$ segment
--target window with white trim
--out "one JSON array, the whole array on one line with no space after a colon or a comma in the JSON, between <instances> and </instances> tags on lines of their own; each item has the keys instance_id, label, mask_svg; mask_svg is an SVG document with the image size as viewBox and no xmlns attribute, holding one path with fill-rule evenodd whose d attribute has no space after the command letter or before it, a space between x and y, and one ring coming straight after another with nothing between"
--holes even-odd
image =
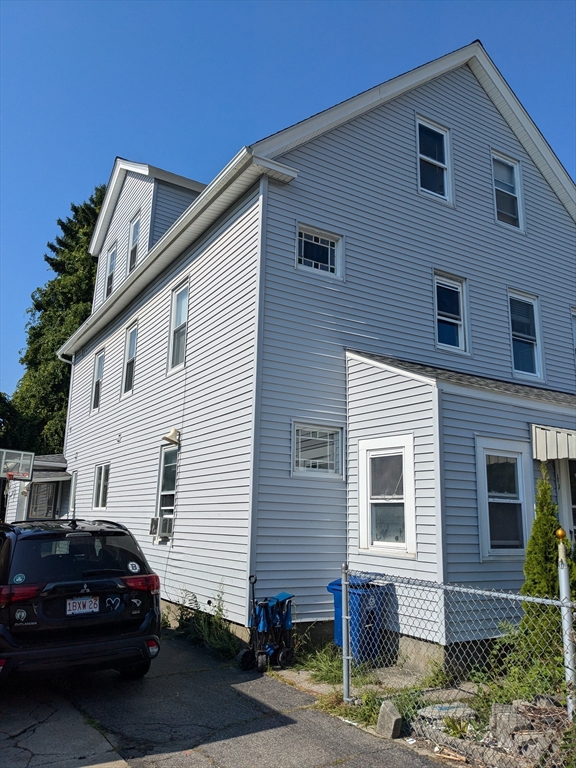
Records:
<instances>
[{"instance_id":1,"label":"window with white trim","mask_svg":"<svg viewBox=\"0 0 576 768\"><path fill-rule=\"evenodd\" d=\"M342 466L342 430L338 428L296 423L293 428L293 470L295 474L303 473L329 475L341 477L343 473Z\"/></svg>"},{"instance_id":2,"label":"window with white trim","mask_svg":"<svg viewBox=\"0 0 576 768\"><path fill-rule=\"evenodd\" d=\"M107 500L109 481L110 464L97 465L95 469L93 501L93 509L105 509L107 505Z\"/></svg>"},{"instance_id":3,"label":"window with white trim","mask_svg":"<svg viewBox=\"0 0 576 768\"><path fill-rule=\"evenodd\" d=\"M165 518L173 518L174 514L177 472L178 447L166 446L162 450L160 478L159 479L158 504L158 510L157 515L161 520Z\"/></svg>"},{"instance_id":4,"label":"window with white trim","mask_svg":"<svg viewBox=\"0 0 576 768\"><path fill-rule=\"evenodd\" d=\"M482 557L489 557L523 555L528 537L533 506L533 471L530 444L502 439L476 437L477 484L479 519L481 537Z\"/></svg>"},{"instance_id":5,"label":"window with white trim","mask_svg":"<svg viewBox=\"0 0 576 768\"><path fill-rule=\"evenodd\" d=\"M342 238L304 225L299 225L298 230L297 255L296 261L297 267L307 270L316 270L321 273L337 276L342 276Z\"/></svg>"},{"instance_id":6,"label":"window with white trim","mask_svg":"<svg viewBox=\"0 0 576 768\"><path fill-rule=\"evenodd\" d=\"M510 322L513 359L513 368L515 373L526 374L540 376L540 361L538 337L538 324L537 299L523 294L517 294L509 293Z\"/></svg>"},{"instance_id":7,"label":"window with white trim","mask_svg":"<svg viewBox=\"0 0 576 768\"><path fill-rule=\"evenodd\" d=\"M107 262L107 272L106 281L105 298L109 297L113 290L114 274L116 263L116 259L117 253L116 244L108 251Z\"/></svg>"},{"instance_id":8,"label":"window with white trim","mask_svg":"<svg viewBox=\"0 0 576 768\"><path fill-rule=\"evenodd\" d=\"M435 286L436 328L436 339L438 346L463 351L467 350L465 318L464 280L445 277L436 273L434 280Z\"/></svg>"},{"instance_id":9,"label":"window with white trim","mask_svg":"<svg viewBox=\"0 0 576 768\"><path fill-rule=\"evenodd\" d=\"M493 183L494 189L496 216L497 220L518 228L521 228L519 190L519 166L518 162L493 154L492 159Z\"/></svg>"},{"instance_id":10,"label":"window with white trim","mask_svg":"<svg viewBox=\"0 0 576 768\"><path fill-rule=\"evenodd\" d=\"M129 273L135 268L137 261L140 230L140 214L130 223L129 252Z\"/></svg>"},{"instance_id":11,"label":"window with white trim","mask_svg":"<svg viewBox=\"0 0 576 768\"><path fill-rule=\"evenodd\" d=\"M124 369L122 393L125 394L132 392L134 384L135 363L137 339L137 325L134 325L126 331Z\"/></svg>"},{"instance_id":12,"label":"window with white trim","mask_svg":"<svg viewBox=\"0 0 576 768\"><path fill-rule=\"evenodd\" d=\"M448 201L451 197L450 180L448 131L432 123L418 119L417 123L418 139L418 169L419 189L424 192L438 197Z\"/></svg>"},{"instance_id":13,"label":"window with white trim","mask_svg":"<svg viewBox=\"0 0 576 768\"><path fill-rule=\"evenodd\" d=\"M359 548L395 555L414 555L416 551L415 530L415 495L413 434L407 434L382 438L360 440L358 445L359 455Z\"/></svg>"},{"instance_id":14,"label":"window with white trim","mask_svg":"<svg viewBox=\"0 0 576 768\"><path fill-rule=\"evenodd\" d=\"M100 406L103 377L104 355L104 351L97 353L95 357L93 377L92 396L92 410L98 410Z\"/></svg>"},{"instance_id":15,"label":"window with white trim","mask_svg":"<svg viewBox=\"0 0 576 768\"><path fill-rule=\"evenodd\" d=\"M186 333L187 325L188 303L188 286L186 285L174 290L172 294L171 325L170 350L170 368L172 369L183 365L185 360Z\"/></svg>"}]
</instances>

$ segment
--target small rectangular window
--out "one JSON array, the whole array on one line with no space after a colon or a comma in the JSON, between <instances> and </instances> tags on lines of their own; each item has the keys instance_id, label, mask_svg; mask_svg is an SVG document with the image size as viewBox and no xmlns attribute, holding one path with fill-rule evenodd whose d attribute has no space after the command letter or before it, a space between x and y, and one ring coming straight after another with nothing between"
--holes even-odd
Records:
<instances>
[{"instance_id":1,"label":"small rectangular window","mask_svg":"<svg viewBox=\"0 0 576 768\"><path fill-rule=\"evenodd\" d=\"M102 465L98 465L95 470L93 505L93 509L105 509L107 505L107 499L109 479L110 464L104 464Z\"/></svg>"},{"instance_id":2,"label":"small rectangular window","mask_svg":"<svg viewBox=\"0 0 576 768\"><path fill-rule=\"evenodd\" d=\"M104 356L104 352L102 351L95 356L95 360L92 393L92 410L97 410L100 406L103 375Z\"/></svg>"},{"instance_id":3,"label":"small rectangular window","mask_svg":"<svg viewBox=\"0 0 576 768\"><path fill-rule=\"evenodd\" d=\"M419 120L417 124L418 130L418 145L419 163L418 167L419 185L420 190L437 196L446 200L450 199L449 159L448 131Z\"/></svg>"},{"instance_id":4,"label":"small rectangular window","mask_svg":"<svg viewBox=\"0 0 576 768\"><path fill-rule=\"evenodd\" d=\"M522 510L519 485L517 457L497 455L488 453L486 457L487 490L489 515L490 545L491 549L522 549L524 545L523 539Z\"/></svg>"},{"instance_id":5,"label":"small rectangular window","mask_svg":"<svg viewBox=\"0 0 576 768\"><path fill-rule=\"evenodd\" d=\"M131 272L135 267L137 262L138 248L140 229L140 215L130 225L129 255L129 271Z\"/></svg>"},{"instance_id":6,"label":"small rectangular window","mask_svg":"<svg viewBox=\"0 0 576 768\"><path fill-rule=\"evenodd\" d=\"M296 424L294 428L294 472L307 472L342 476L341 453L341 428L329 428L311 425Z\"/></svg>"},{"instance_id":7,"label":"small rectangular window","mask_svg":"<svg viewBox=\"0 0 576 768\"><path fill-rule=\"evenodd\" d=\"M383 543L406 544L403 472L403 453L381 455L370 455L370 498L372 525L372 542L377 543Z\"/></svg>"},{"instance_id":8,"label":"small rectangular window","mask_svg":"<svg viewBox=\"0 0 576 768\"><path fill-rule=\"evenodd\" d=\"M298 228L298 243L297 266L306 268L338 276L341 272L340 263L340 238L315 231Z\"/></svg>"},{"instance_id":9,"label":"small rectangular window","mask_svg":"<svg viewBox=\"0 0 576 768\"><path fill-rule=\"evenodd\" d=\"M114 275L116 260L116 245L108 252L107 265L106 290L105 294L106 298L109 297L112 292L113 288Z\"/></svg>"},{"instance_id":10,"label":"small rectangular window","mask_svg":"<svg viewBox=\"0 0 576 768\"><path fill-rule=\"evenodd\" d=\"M464 311L464 281L446 278L442 276L435 275L436 325L437 345L465 351L466 347L466 335Z\"/></svg>"},{"instance_id":11,"label":"small rectangular window","mask_svg":"<svg viewBox=\"0 0 576 768\"><path fill-rule=\"evenodd\" d=\"M170 368L175 368L184 364L185 358L186 335L188 307L188 287L185 286L173 292L172 299L171 336Z\"/></svg>"},{"instance_id":12,"label":"small rectangular window","mask_svg":"<svg viewBox=\"0 0 576 768\"><path fill-rule=\"evenodd\" d=\"M126 337L125 362L124 369L123 394L133 391L134 381L134 377L137 337L137 326L135 325L127 331Z\"/></svg>"},{"instance_id":13,"label":"small rectangular window","mask_svg":"<svg viewBox=\"0 0 576 768\"><path fill-rule=\"evenodd\" d=\"M514 371L523 374L539 375L539 358L536 307L536 299L510 295L509 300L513 358Z\"/></svg>"},{"instance_id":14,"label":"small rectangular window","mask_svg":"<svg viewBox=\"0 0 576 768\"><path fill-rule=\"evenodd\" d=\"M494 156L492 158L494 191L495 197L496 214L497 220L518 228L520 227L520 212L518 188L518 163L500 157Z\"/></svg>"}]
</instances>

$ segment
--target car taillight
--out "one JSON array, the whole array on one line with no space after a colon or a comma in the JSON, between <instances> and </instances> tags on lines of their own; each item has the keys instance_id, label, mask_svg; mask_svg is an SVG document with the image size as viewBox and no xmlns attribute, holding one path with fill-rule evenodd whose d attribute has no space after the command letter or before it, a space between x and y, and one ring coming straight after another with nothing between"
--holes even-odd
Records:
<instances>
[{"instance_id":1,"label":"car taillight","mask_svg":"<svg viewBox=\"0 0 576 768\"><path fill-rule=\"evenodd\" d=\"M152 594L160 594L160 580L157 574L153 573L148 575L123 577L122 580L129 588L140 591L146 591Z\"/></svg>"},{"instance_id":2,"label":"car taillight","mask_svg":"<svg viewBox=\"0 0 576 768\"><path fill-rule=\"evenodd\" d=\"M154 657L158 655L159 651L159 646L157 642L153 640L148 640L147 643L148 650L150 657L154 658Z\"/></svg>"},{"instance_id":3,"label":"car taillight","mask_svg":"<svg viewBox=\"0 0 576 768\"><path fill-rule=\"evenodd\" d=\"M0 586L0 608L5 607L13 603L22 602L30 600L37 596L42 590L44 585L22 585Z\"/></svg>"},{"instance_id":4,"label":"car taillight","mask_svg":"<svg viewBox=\"0 0 576 768\"><path fill-rule=\"evenodd\" d=\"M1 673L6 663L6 659L0 659L0 671Z\"/></svg>"}]
</instances>

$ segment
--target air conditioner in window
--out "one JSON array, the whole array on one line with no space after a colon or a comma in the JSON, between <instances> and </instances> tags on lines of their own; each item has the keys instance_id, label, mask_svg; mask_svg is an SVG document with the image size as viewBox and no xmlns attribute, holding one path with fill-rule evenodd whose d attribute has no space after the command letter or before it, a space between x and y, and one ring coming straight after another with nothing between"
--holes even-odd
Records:
<instances>
[{"instance_id":1,"label":"air conditioner in window","mask_svg":"<svg viewBox=\"0 0 576 768\"><path fill-rule=\"evenodd\" d=\"M173 531L173 516L163 516L160 520L160 526L158 534L160 538L171 538Z\"/></svg>"},{"instance_id":2,"label":"air conditioner in window","mask_svg":"<svg viewBox=\"0 0 576 768\"><path fill-rule=\"evenodd\" d=\"M150 521L150 526L149 535L154 536L158 535L158 528L159 518L157 517L153 517Z\"/></svg>"}]
</instances>

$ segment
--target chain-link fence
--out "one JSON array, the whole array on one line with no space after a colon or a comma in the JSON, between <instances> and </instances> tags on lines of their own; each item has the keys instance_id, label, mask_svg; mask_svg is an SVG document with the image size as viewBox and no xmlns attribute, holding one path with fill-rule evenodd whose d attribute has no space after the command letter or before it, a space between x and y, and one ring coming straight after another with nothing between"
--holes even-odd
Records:
<instances>
[{"instance_id":1,"label":"chain-link fence","mask_svg":"<svg viewBox=\"0 0 576 768\"><path fill-rule=\"evenodd\" d=\"M405 736L433 741L438 751L463 758L473 765L503 768L576 768L576 726L572 724L576 676L573 652L574 631L568 627L576 610L576 604L379 574L343 570L342 587L341 617L344 664L344 699L352 700L367 689L394 705L400 715Z\"/></svg>"}]
</instances>

